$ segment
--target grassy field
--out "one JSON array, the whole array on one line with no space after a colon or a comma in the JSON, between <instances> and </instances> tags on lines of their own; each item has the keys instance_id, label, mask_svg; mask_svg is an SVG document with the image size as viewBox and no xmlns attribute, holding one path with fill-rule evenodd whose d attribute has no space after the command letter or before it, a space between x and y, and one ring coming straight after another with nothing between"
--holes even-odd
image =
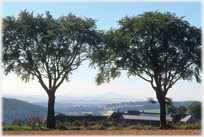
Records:
<instances>
[{"instance_id":1,"label":"grassy field","mask_svg":"<svg viewBox=\"0 0 204 137\"><path fill-rule=\"evenodd\" d=\"M160 113L160 109L151 109L147 110L144 110L144 112L151 113ZM142 112L141 110L140 112Z\"/></svg>"}]
</instances>

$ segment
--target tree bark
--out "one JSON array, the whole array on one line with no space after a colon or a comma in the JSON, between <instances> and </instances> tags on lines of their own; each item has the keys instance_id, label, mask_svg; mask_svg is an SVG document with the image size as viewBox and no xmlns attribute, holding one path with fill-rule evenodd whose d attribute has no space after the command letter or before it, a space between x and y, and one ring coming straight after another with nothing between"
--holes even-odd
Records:
<instances>
[{"instance_id":1,"label":"tree bark","mask_svg":"<svg viewBox=\"0 0 204 137\"><path fill-rule=\"evenodd\" d=\"M55 120L54 116L55 112L54 111L55 97L54 92L49 91L48 94L48 106L47 121L47 128L51 129L54 128L55 128Z\"/></svg>"},{"instance_id":2,"label":"tree bark","mask_svg":"<svg viewBox=\"0 0 204 137\"><path fill-rule=\"evenodd\" d=\"M166 127L166 113L165 100L165 96L162 92L161 90L155 92L157 93L157 98L160 104L160 126L162 127Z\"/></svg>"}]
</instances>

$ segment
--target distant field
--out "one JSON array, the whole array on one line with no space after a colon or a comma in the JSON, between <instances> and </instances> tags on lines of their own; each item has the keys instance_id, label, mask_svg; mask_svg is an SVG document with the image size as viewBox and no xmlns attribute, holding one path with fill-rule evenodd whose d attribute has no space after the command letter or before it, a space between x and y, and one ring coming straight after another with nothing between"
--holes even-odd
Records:
<instances>
[{"instance_id":1,"label":"distant field","mask_svg":"<svg viewBox=\"0 0 204 137\"><path fill-rule=\"evenodd\" d=\"M119 108L128 107L134 107L134 105L127 105L123 106L119 106L113 107L105 108L105 110L110 110Z\"/></svg>"},{"instance_id":2,"label":"distant field","mask_svg":"<svg viewBox=\"0 0 204 137\"><path fill-rule=\"evenodd\" d=\"M151 109L147 110L144 110L144 112L153 113L160 113L160 109ZM141 110L140 112L142 112Z\"/></svg>"}]
</instances>

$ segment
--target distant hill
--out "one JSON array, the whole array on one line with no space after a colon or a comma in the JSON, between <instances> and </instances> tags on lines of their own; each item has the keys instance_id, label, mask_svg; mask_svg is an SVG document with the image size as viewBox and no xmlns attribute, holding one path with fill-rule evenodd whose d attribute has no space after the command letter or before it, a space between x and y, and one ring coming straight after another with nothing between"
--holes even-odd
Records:
<instances>
[{"instance_id":1,"label":"distant hill","mask_svg":"<svg viewBox=\"0 0 204 137\"><path fill-rule=\"evenodd\" d=\"M126 98L131 96L126 96L118 94L114 92L109 92L104 94L88 95L83 96L86 97L102 97L115 98Z\"/></svg>"},{"instance_id":2,"label":"distant hill","mask_svg":"<svg viewBox=\"0 0 204 137\"><path fill-rule=\"evenodd\" d=\"M55 102L58 103L76 104L81 105L87 104L92 105L90 104L98 105L103 104L116 103L134 101L144 101L147 99L141 99L130 96L127 96L119 94L112 92L108 92L110 93L100 94L91 95L79 96L74 96L60 95L56 95L56 97ZM31 103L38 104L36 103L43 104L45 105L43 106L47 106L48 98L48 96L42 95L3 95L3 97L7 98L11 98L19 100L22 100Z\"/></svg>"},{"instance_id":3,"label":"distant hill","mask_svg":"<svg viewBox=\"0 0 204 137\"><path fill-rule=\"evenodd\" d=\"M31 115L42 119L47 115L47 109L44 107L28 103L28 102L18 100L14 99L7 98L3 98L2 102L3 104L3 121L7 122L6 123L6 124L10 123L15 119L17 118L23 120L28 119Z\"/></svg>"}]
</instances>

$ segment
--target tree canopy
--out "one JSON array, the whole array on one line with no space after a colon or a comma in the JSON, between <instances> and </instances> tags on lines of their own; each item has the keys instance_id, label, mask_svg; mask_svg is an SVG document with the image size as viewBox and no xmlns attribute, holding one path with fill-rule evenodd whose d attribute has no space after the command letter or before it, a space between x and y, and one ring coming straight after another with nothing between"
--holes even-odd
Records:
<instances>
[{"instance_id":1,"label":"tree canopy","mask_svg":"<svg viewBox=\"0 0 204 137\"><path fill-rule=\"evenodd\" d=\"M39 82L49 96L48 107L48 120L50 115L53 119L48 121L49 128L55 127L54 126L53 122L50 126L49 121L54 121L54 111L55 93L57 89L66 79L67 83L69 80L69 75L81 65L83 61L89 58L92 50L97 44L100 39L99 33L96 29L96 20L89 18L84 19L80 17L76 17L74 14L70 13L66 16L62 16L55 20L50 13L46 11L46 15L40 15L34 16L33 13L34 12L30 13L25 10L20 12L19 16L16 18L13 16L8 16L3 19L3 25L2 29L3 37L3 46L2 46L4 74L6 75L11 72L13 72L24 81L28 82L36 77L39 81ZM48 80L48 83L46 84L45 80Z\"/></svg>"},{"instance_id":2,"label":"tree canopy","mask_svg":"<svg viewBox=\"0 0 204 137\"><path fill-rule=\"evenodd\" d=\"M192 103L187 106L187 110L188 114L189 114L193 116L198 119L201 119L201 108L202 110L201 106L201 102L194 102Z\"/></svg>"},{"instance_id":3,"label":"tree canopy","mask_svg":"<svg viewBox=\"0 0 204 137\"><path fill-rule=\"evenodd\" d=\"M165 98L170 88L180 79L191 81L195 77L197 82L201 83L201 34L201 29L194 26L190 25L188 21L184 20L184 17L178 17L174 14L169 12L163 13L157 11L153 12L146 12L137 16L128 17L128 15L117 22L121 26L117 29L111 29L105 33L104 40L98 51L94 52L91 65L100 68L96 78L96 83L100 85L105 82L109 82L110 80L120 76L122 70L126 71L128 76L137 76L150 83L155 92L161 108L161 114L160 119L163 126L166 122L165 115Z\"/></svg>"},{"instance_id":4,"label":"tree canopy","mask_svg":"<svg viewBox=\"0 0 204 137\"><path fill-rule=\"evenodd\" d=\"M64 80L69 80L69 76L73 70L77 69L81 64L81 62L88 58L91 49L89 45L93 46L96 42L95 35L96 37L96 27L95 22L97 21L90 18L83 19L72 14L71 13L66 16L62 16L57 19L53 19L49 12L46 12L46 18L41 15L33 16L33 12L22 11L19 15L17 19L11 16L8 16L3 19L3 62L5 70L4 72L7 76L7 74L12 71L16 73L23 81L28 82L31 78L38 77L39 81L45 90L47 90L54 86L57 89ZM49 85L46 86L43 80L43 78L49 79Z\"/></svg>"}]
</instances>

